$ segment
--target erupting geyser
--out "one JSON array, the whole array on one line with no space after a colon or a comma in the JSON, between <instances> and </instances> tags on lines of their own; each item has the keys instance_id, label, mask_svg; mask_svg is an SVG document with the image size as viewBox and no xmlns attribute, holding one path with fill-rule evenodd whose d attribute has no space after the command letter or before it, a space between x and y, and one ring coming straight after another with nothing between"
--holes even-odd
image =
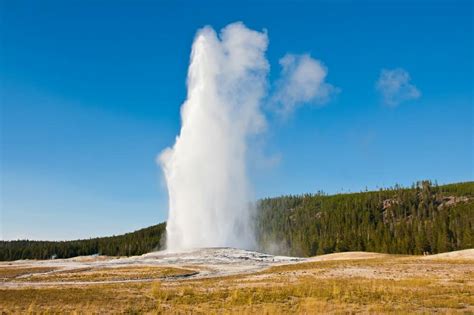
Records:
<instances>
[{"instance_id":1,"label":"erupting geyser","mask_svg":"<svg viewBox=\"0 0 474 315\"><path fill-rule=\"evenodd\" d=\"M174 250L201 247L230 246L249 249L255 247L254 233L250 223L252 213L247 171L247 150L249 138L262 130L266 122L261 111L261 101L265 94L267 77L269 66L265 56L268 41L266 33L257 32L247 28L241 23L233 23L224 28L218 36L210 26L199 30L193 44L187 82L187 99L181 107L182 127L173 147L165 149L158 157L164 172L169 195L169 215L167 223L167 249Z\"/></svg>"}]
</instances>

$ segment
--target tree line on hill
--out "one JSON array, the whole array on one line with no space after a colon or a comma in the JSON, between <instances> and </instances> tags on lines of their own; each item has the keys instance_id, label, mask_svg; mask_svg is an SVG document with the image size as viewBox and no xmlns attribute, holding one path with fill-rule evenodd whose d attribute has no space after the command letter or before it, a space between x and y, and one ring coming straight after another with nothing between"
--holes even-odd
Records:
<instances>
[{"instance_id":1,"label":"tree line on hill","mask_svg":"<svg viewBox=\"0 0 474 315\"><path fill-rule=\"evenodd\" d=\"M275 254L305 256L347 251L368 251L399 254L431 254L474 247L474 182L461 183L439 186L428 181L415 183L411 188L395 187L376 191L346 194L327 195L321 193L261 199L257 204L255 227L260 250ZM94 255L125 256L138 255L160 249L166 228L166 222L130 233L116 236L69 241L32 241L28 240L8 241L0 241L0 260L65 258L84 255Z\"/></svg>"},{"instance_id":2,"label":"tree line on hill","mask_svg":"<svg viewBox=\"0 0 474 315\"><path fill-rule=\"evenodd\" d=\"M138 255L160 249L166 226L165 222L160 224L125 234L116 236L67 241L36 241L30 240L0 241L0 260L37 259L66 258L78 256L89 255L127 256Z\"/></svg>"},{"instance_id":3,"label":"tree line on hill","mask_svg":"<svg viewBox=\"0 0 474 315\"><path fill-rule=\"evenodd\" d=\"M259 202L258 208L257 231L259 243L264 251L287 255L309 256L348 251L366 251L399 254L431 254L474 247L474 182L437 186L426 180L415 184L409 189L397 186L393 188L378 191L327 196L322 193L264 199Z\"/></svg>"}]
</instances>

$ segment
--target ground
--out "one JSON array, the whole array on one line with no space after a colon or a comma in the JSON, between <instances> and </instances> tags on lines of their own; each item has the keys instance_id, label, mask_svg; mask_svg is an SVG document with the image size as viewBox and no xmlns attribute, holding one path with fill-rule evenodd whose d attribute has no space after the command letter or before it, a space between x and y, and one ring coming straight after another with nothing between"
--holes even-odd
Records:
<instances>
[{"instance_id":1,"label":"ground","mask_svg":"<svg viewBox=\"0 0 474 315\"><path fill-rule=\"evenodd\" d=\"M201 314L226 313L328 313L354 312L371 313L389 312L452 313L474 313L474 249L429 256L408 256L358 252L339 253L308 258L283 257L227 248L198 249L181 254L158 252L136 257L122 258L97 256L39 261L26 260L0 263L0 310L5 313L72 312L88 313L92 312L109 313L189 313Z\"/></svg>"}]
</instances>

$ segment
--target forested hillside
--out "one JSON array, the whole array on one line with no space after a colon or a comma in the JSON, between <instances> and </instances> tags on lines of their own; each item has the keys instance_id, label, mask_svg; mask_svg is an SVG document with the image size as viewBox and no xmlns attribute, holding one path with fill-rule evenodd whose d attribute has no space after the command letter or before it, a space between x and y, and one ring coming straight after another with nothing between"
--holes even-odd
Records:
<instances>
[{"instance_id":1,"label":"forested hillside","mask_svg":"<svg viewBox=\"0 0 474 315\"><path fill-rule=\"evenodd\" d=\"M164 233L166 226L165 222L160 224L138 230L134 232L116 236L69 241L31 241L27 240L9 241L0 241L0 260L37 259L62 258L66 258L84 255L91 255L95 254L115 256L126 256L143 254L160 248L161 237Z\"/></svg>"},{"instance_id":2,"label":"forested hillside","mask_svg":"<svg viewBox=\"0 0 474 315\"><path fill-rule=\"evenodd\" d=\"M410 254L437 253L474 247L474 182L438 186L426 181L418 183L409 189L398 187L378 191L327 196L323 194L292 196L264 199L259 202L259 216L257 222L258 240L264 250L280 254L308 256L346 251L368 251L401 254Z\"/></svg>"},{"instance_id":3,"label":"forested hillside","mask_svg":"<svg viewBox=\"0 0 474 315\"><path fill-rule=\"evenodd\" d=\"M396 187L377 191L348 194L326 195L322 193L263 199L258 202L256 223L257 237L262 251L279 254L309 256L320 254L344 251L368 251L407 254L437 253L474 247L474 182L462 183L438 186L425 181L416 184L409 188ZM163 223L123 235L101 238L60 242L38 241L0 241L0 260L63 258L95 254L121 256L137 255L161 248L160 244L166 225Z\"/></svg>"}]
</instances>

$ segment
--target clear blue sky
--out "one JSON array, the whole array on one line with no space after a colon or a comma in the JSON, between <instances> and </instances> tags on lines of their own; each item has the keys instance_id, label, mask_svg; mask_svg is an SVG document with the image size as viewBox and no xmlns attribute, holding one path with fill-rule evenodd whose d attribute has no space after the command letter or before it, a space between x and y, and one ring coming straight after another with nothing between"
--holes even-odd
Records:
<instances>
[{"instance_id":1,"label":"clear blue sky","mask_svg":"<svg viewBox=\"0 0 474 315\"><path fill-rule=\"evenodd\" d=\"M186 95L185 82L191 44L196 30L206 24L218 29L237 20L256 30L267 29L270 41L267 55L272 67L270 79L274 80L279 72L278 60L287 52L298 54L307 53L324 62L329 72L327 81L341 89L339 95L324 106L301 106L285 122L271 117L261 150L276 163L266 163L253 174L256 197L294 193L356 191L401 183L406 186L419 179L432 179L442 183L473 180L473 1L323 1L249 1L223 2L185 1L12 1L0 0L1 188L1 238L66 239L123 233L164 221L167 213L167 195L155 157L164 148L172 144L179 129L179 109ZM392 106L384 105L376 85L381 69L405 69L422 96Z\"/></svg>"}]
</instances>

